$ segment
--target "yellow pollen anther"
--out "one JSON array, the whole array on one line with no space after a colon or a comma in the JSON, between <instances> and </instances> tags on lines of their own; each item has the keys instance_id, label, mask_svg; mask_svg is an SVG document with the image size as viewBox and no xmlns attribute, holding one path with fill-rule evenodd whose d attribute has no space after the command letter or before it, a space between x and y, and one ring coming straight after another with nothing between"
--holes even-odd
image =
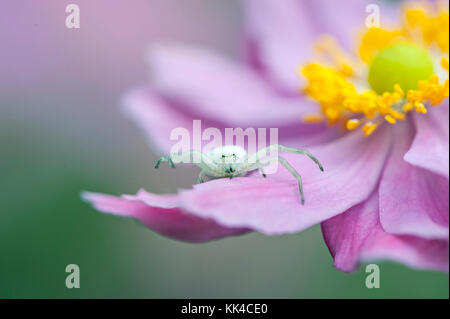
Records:
<instances>
[{"instance_id":1,"label":"yellow pollen anther","mask_svg":"<svg viewBox=\"0 0 450 319\"><path fill-rule=\"evenodd\" d=\"M358 128L360 124L360 120L356 119L351 119L346 122L346 128L349 130L354 130Z\"/></svg>"},{"instance_id":2,"label":"yellow pollen anther","mask_svg":"<svg viewBox=\"0 0 450 319\"><path fill-rule=\"evenodd\" d=\"M404 92L400 86L401 85L395 84L394 87L394 91L397 95L398 94L399 97L403 97L404 96Z\"/></svg>"},{"instance_id":3,"label":"yellow pollen anther","mask_svg":"<svg viewBox=\"0 0 450 319\"><path fill-rule=\"evenodd\" d=\"M414 107L411 103L407 103L403 106L402 110L404 110L402 111L406 113L411 111Z\"/></svg>"},{"instance_id":4,"label":"yellow pollen anther","mask_svg":"<svg viewBox=\"0 0 450 319\"><path fill-rule=\"evenodd\" d=\"M367 122L363 127L363 131L365 135L365 136L369 136L374 132L377 127L377 124L371 122Z\"/></svg>"},{"instance_id":5,"label":"yellow pollen anther","mask_svg":"<svg viewBox=\"0 0 450 319\"><path fill-rule=\"evenodd\" d=\"M397 122L395 118L394 117L390 115L386 115L385 118L386 121L391 124L395 124Z\"/></svg>"},{"instance_id":6,"label":"yellow pollen anther","mask_svg":"<svg viewBox=\"0 0 450 319\"><path fill-rule=\"evenodd\" d=\"M421 103L420 103L416 105L415 108L416 112L424 114L428 113L427 112L427 110L425 106Z\"/></svg>"}]
</instances>

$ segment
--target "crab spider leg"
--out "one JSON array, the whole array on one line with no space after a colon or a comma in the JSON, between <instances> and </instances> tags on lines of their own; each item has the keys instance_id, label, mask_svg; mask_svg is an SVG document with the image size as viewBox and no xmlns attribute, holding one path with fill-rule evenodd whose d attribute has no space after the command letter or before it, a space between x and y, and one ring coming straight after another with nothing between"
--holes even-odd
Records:
<instances>
[{"instance_id":1,"label":"crab spider leg","mask_svg":"<svg viewBox=\"0 0 450 319\"><path fill-rule=\"evenodd\" d=\"M205 170L210 171L214 171L214 163L210 157L203 153L199 151L195 150L191 150L185 152L173 153L167 156L163 156L158 159L154 167L158 169L161 162L169 162L173 169L175 166L173 160L174 157L177 157L181 162L194 164ZM194 158L200 158L201 162L194 161Z\"/></svg>"},{"instance_id":2,"label":"crab spider leg","mask_svg":"<svg viewBox=\"0 0 450 319\"><path fill-rule=\"evenodd\" d=\"M172 168L175 168L175 166L170 156L163 156L161 157L157 160L154 168L159 168L161 162L169 162Z\"/></svg>"},{"instance_id":3,"label":"crab spider leg","mask_svg":"<svg viewBox=\"0 0 450 319\"><path fill-rule=\"evenodd\" d=\"M273 162L278 160L297 180L301 199L301 203L304 204L305 201L304 196L301 175L290 165L286 159L280 156L276 156L278 157L271 157L267 158L263 161L260 161L249 167L249 171L257 169L261 170L263 166L266 166Z\"/></svg>"},{"instance_id":4,"label":"crab spider leg","mask_svg":"<svg viewBox=\"0 0 450 319\"><path fill-rule=\"evenodd\" d=\"M264 171L263 167L259 167L259 170L264 178L268 177L267 176Z\"/></svg>"},{"instance_id":5,"label":"crab spider leg","mask_svg":"<svg viewBox=\"0 0 450 319\"><path fill-rule=\"evenodd\" d=\"M298 154L302 154L306 155L317 164L321 171L324 171L323 167L316 157L315 157L308 151L304 149L301 149L286 147L282 145L278 144L274 144L272 145L260 150L249 157L248 161L249 163L253 163L257 162L259 158L262 158L268 156L265 154L270 153L276 150L282 152Z\"/></svg>"},{"instance_id":6,"label":"crab spider leg","mask_svg":"<svg viewBox=\"0 0 450 319\"><path fill-rule=\"evenodd\" d=\"M206 170L202 169L198 175L197 178L196 183L203 183L204 181L203 177L205 176L206 172Z\"/></svg>"},{"instance_id":7,"label":"crab spider leg","mask_svg":"<svg viewBox=\"0 0 450 319\"><path fill-rule=\"evenodd\" d=\"M305 201L303 192L302 181L301 175L287 162L287 160L282 157L278 157L279 162L297 179L298 183L301 200L302 205L303 205Z\"/></svg>"}]
</instances>

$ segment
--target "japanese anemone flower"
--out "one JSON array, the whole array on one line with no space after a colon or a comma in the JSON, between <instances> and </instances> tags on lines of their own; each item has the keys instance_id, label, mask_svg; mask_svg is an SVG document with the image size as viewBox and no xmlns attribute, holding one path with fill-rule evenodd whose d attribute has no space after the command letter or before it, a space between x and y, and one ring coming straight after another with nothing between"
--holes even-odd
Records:
<instances>
[{"instance_id":1,"label":"japanese anemone flower","mask_svg":"<svg viewBox=\"0 0 450 319\"><path fill-rule=\"evenodd\" d=\"M136 218L155 231L184 241L199 242L254 231L269 235L287 234L301 231L317 223L321 223L324 237L338 269L345 271L353 271L361 260L390 259L415 268L448 271L449 148L448 89L448 11L433 11L424 7L404 10L406 18L395 31L377 27L364 30L358 53L353 56L343 53L353 47L349 31L364 23L366 13L364 1L311 1L285 0L282 7L273 0L246 1L246 39L249 64L239 64L204 51L183 46L163 45L151 49L150 62L153 73L152 86L135 90L125 97L125 112L138 123L154 147L167 154L172 144L169 132L176 127L191 128L193 119L201 119L206 125L219 128L240 126L279 127L279 143L295 147L306 147L320 159L326 171L322 173L306 158L290 154L284 156L302 174L306 203L301 206L296 181L283 169L265 179L255 174L231 179L216 179L170 195L158 195L141 190L135 195L113 196L95 193L84 193L83 197L99 211ZM316 47L321 56L313 63L308 63L310 46L314 38L325 31L332 35L321 39ZM300 61L304 80L302 94L297 95L299 80L294 75ZM381 13L394 19L394 8L385 9L380 2ZM346 49L339 49L338 42Z\"/></svg>"}]
</instances>

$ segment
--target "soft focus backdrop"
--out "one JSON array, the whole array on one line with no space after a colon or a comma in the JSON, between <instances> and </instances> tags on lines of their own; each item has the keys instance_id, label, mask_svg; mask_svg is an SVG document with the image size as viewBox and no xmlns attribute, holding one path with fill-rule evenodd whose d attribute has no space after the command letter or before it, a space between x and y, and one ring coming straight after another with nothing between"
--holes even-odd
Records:
<instances>
[{"instance_id":1,"label":"soft focus backdrop","mask_svg":"<svg viewBox=\"0 0 450 319\"><path fill-rule=\"evenodd\" d=\"M120 96L129 89L146 81L148 76L144 55L148 44L154 41L167 40L206 45L233 57L239 57L240 47L241 9L238 0L146 0L120 1L96 0L56 1L9 0L0 2L0 294L0 298L78 298L82 297L155 298L348 298L408 298L449 298L448 275L425 271L416 271L391 263L381 263L381 289L366 289L364 266L353 274L343 274L332 267L332 259L322 239L319 226L299 234L277 237L252 234L204 244L189 244L162 237L132 220L98 213L79 199L80 191L87 190L115 194L134 193L141 187L156 193L174 192L180 187L189 187L195 179L195 172L187 168L159 171L152 170L156 156L147 146L143 137L133 124L122 116L118 110ZM81 12L81 29L66 29L65 24L65 6L71 2L79 5ZM65 286L65 266L73 262L81 267L81 288L69 290Z\"/></svg>"}]
</instances>

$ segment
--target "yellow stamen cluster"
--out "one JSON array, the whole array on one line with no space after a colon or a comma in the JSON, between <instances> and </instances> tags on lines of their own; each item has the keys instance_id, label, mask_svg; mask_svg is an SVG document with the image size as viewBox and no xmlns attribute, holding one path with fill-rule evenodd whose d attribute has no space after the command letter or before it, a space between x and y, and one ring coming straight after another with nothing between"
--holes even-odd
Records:
<instances>
[{"instance_id":1,"label":"yellow stamen cluster","mask_svg":"<svg viewBox=\"0 0 450 319\"><path fill-rule=\"evenodd\" d=\"M443 52L449 53L449 12L444 10L440 12L436 16L431 16L427 13L425 9L419 7L406 10L405 14L406 20L409 26L414 28L417 27L421 30L424 41L429 45L435 42Z\"/></svg>"},{"instance_id":2,"label":"yellow stamen cluster","mask_svg":"<svg viewBox=\"0 0 450 319\"><path fill-rule=\"evenodd\" d=\"M394 86L393 92L385 92L379 95L371 89L359 94L351 82L341 73L331 68L311 63L301 70L303 74L309 82L304 90L306 94L320 103L322 115L305 115L304 122L315 123L325 119L331 125L343 119L348 130L354 130L361 126L367 137L384 121L394 125L398 120L404 120L406 113L414 110L419 113L427 114L427 110L424 104L439 105L444 99L449 97L449 83L447 79L444 84L439 84L439 78L434 74L429 80L419 81L417 90L409 90L406 95L398 84ZM443 60L443 65L448 64L448 60Z\"/></svg>"},{"instance_id":3,"label":"yellow stamen cluster","mask_svg":"<svg viewBox=\"0 0 450 319\"><path fill-rule=\"evenodd\" d=\"M359 54L361 58L365 63L369 64L372 60L375 55L381 50L386 48L390 45L397 39L404 35L404 32L400 30L395 30L391 31L376 27L368 28L368 31L362 35L361 42L359 49Z\"/></svg>"},{"instance_id":4,"label":"yellow stamen cluster","mask_svg":"<svg viewBox=\"0 0 450 319\"><path fill-rule=\"evenodd\" d=\"M329 37L321 40L316 48L319 53L328 55L327 66L317 63L311 63L299 70L307 80L307 84L303 92L320 104L321 114L312 114L304 117L304 121L308 123L315 123L325 121L332 125L338 122L342 123L347 130L354 130L360 127L366 136L371 135L383 121L392 124L405 119L408 112L427 113L427 105L435 106L441 104L443 100L449 97L449 79L441 84L437 75L426 74L420 67L425 63L415 63L417 59L426 61L424 55L419 55L419 47L413 47L410 31L405 26L400 30L389 31L379 28L371 28L363 35L359 53L361 60L369 64L379 58L382 54L386 56L377 72L390 78L394 84L392 92L370 89L359 93L352 81L355 76L349 60ZM406 19L412 28L419 27L426 43L437 43L441 51L448 52L448 12L441 13L434 17L428 17L423 10L415 9L406 10ZM403 68L403 77L396 78L395 67L391 67L391 63L399 63ZM448 71L449 67L449 60L445 58L441 60L441 66ZM409 79L418 79L409 85L403 80L405 76ZM411 61L402 58L401 52L407 52ZM396 50L386 51L394 46L403 50ZM411 60L411 53L415 57Z\"/></svg>"},{"instance_id":5,"label":"yellow stamen cluster","mask_svg":"<svg viewBox=\"0 0 450 319\"><path fill-rule=\"evenodd\" d=\"M396 85L393 93L387 92L380 96L373 91L369 90L363 93L359 94L353 84L341 73L329 67L325 67L317 64L310 64L301 70L303 74L307 79L308 84L304 91L309 96L319 102L321 107L322 116L313 115L309 115L304 118L304 122L314 123L324 119L331 125L343 119L346 121L346 128L350 130L354 130L364 123L363 130L369 136L376 128L379 124L379 119L383 115L385 120L393 124L398 120L404 119L405 115L393 107L405 96L400 87ZM375 123L371 120L378 120Z\"/></svg>"},{"instance_id":6,"label":"yellow stamen cluster","mask_svg":"<svg viewBox=\"0 0 450 319\"><path fill-rule=\"evenodd\" d=\"M335 124L342 116L345 109L345 102L349 97L353 96L357 93L353 84L347 80L345 74L330 67L326 67L319 64L312 63L303 68L301 71L308 80L310 84L303 90L306 94L320 103L322 114L330 125ZM304 118L307 123L316 122L320 117L309 115Z\"/></svg>"},{"instance_id":7,"label":"yellow stamen cluster","mask_svg":"<svg viewBox=\"0 0 450 319\"><path fill-rule=\"evenodd\" d=\"M427 101L431 106L435 106L441 104L443 100L449 97L449 81L448 79L442 84L439 83L439 79L437 75L433 75L429 80L423 81L418 82L418 90L412 90L408 91L407 96L407 103L403 107L403 112L408 112L414 109L418 112L425 114L428 112L424 104ZM448 71L448 63L449 63L447 59L442 59L441 65Z\"/></svg>"},{"instance_id":8,"label":"yellow stamen cluster","mask_svg":"<svg viewBox=\"0 0 450 319\"><path fill-rule=\"evenodd\" d=\"M332 37L324 35L319 38L314 47L315 50L318 55L327 62L332 64L336 66L339 70L339 72L346 76L352 76L354 72L351 65L351 60Z\"/></svg>"},{"instance_id":9,"label":"yellow stamen cluster","mask_svg":"<svg viewBox=\"0 0 450 319\"><path fill-rule=\"evenodd\" d=\"M357 128L362 121L364 123L363 130L369 136L381 122L383 117L389 124L395 124L399 120L403 120L406 115L396 109L396 104L404 98L404 93L400 86L396 85L394 87L394 93L386 92L381 96L370 90L349 98L344 102L348 110L354 114L363 116L362 119L353 118L348 121L346 125L347 129L352 130Z\"/></svg>"}]
</instances>

